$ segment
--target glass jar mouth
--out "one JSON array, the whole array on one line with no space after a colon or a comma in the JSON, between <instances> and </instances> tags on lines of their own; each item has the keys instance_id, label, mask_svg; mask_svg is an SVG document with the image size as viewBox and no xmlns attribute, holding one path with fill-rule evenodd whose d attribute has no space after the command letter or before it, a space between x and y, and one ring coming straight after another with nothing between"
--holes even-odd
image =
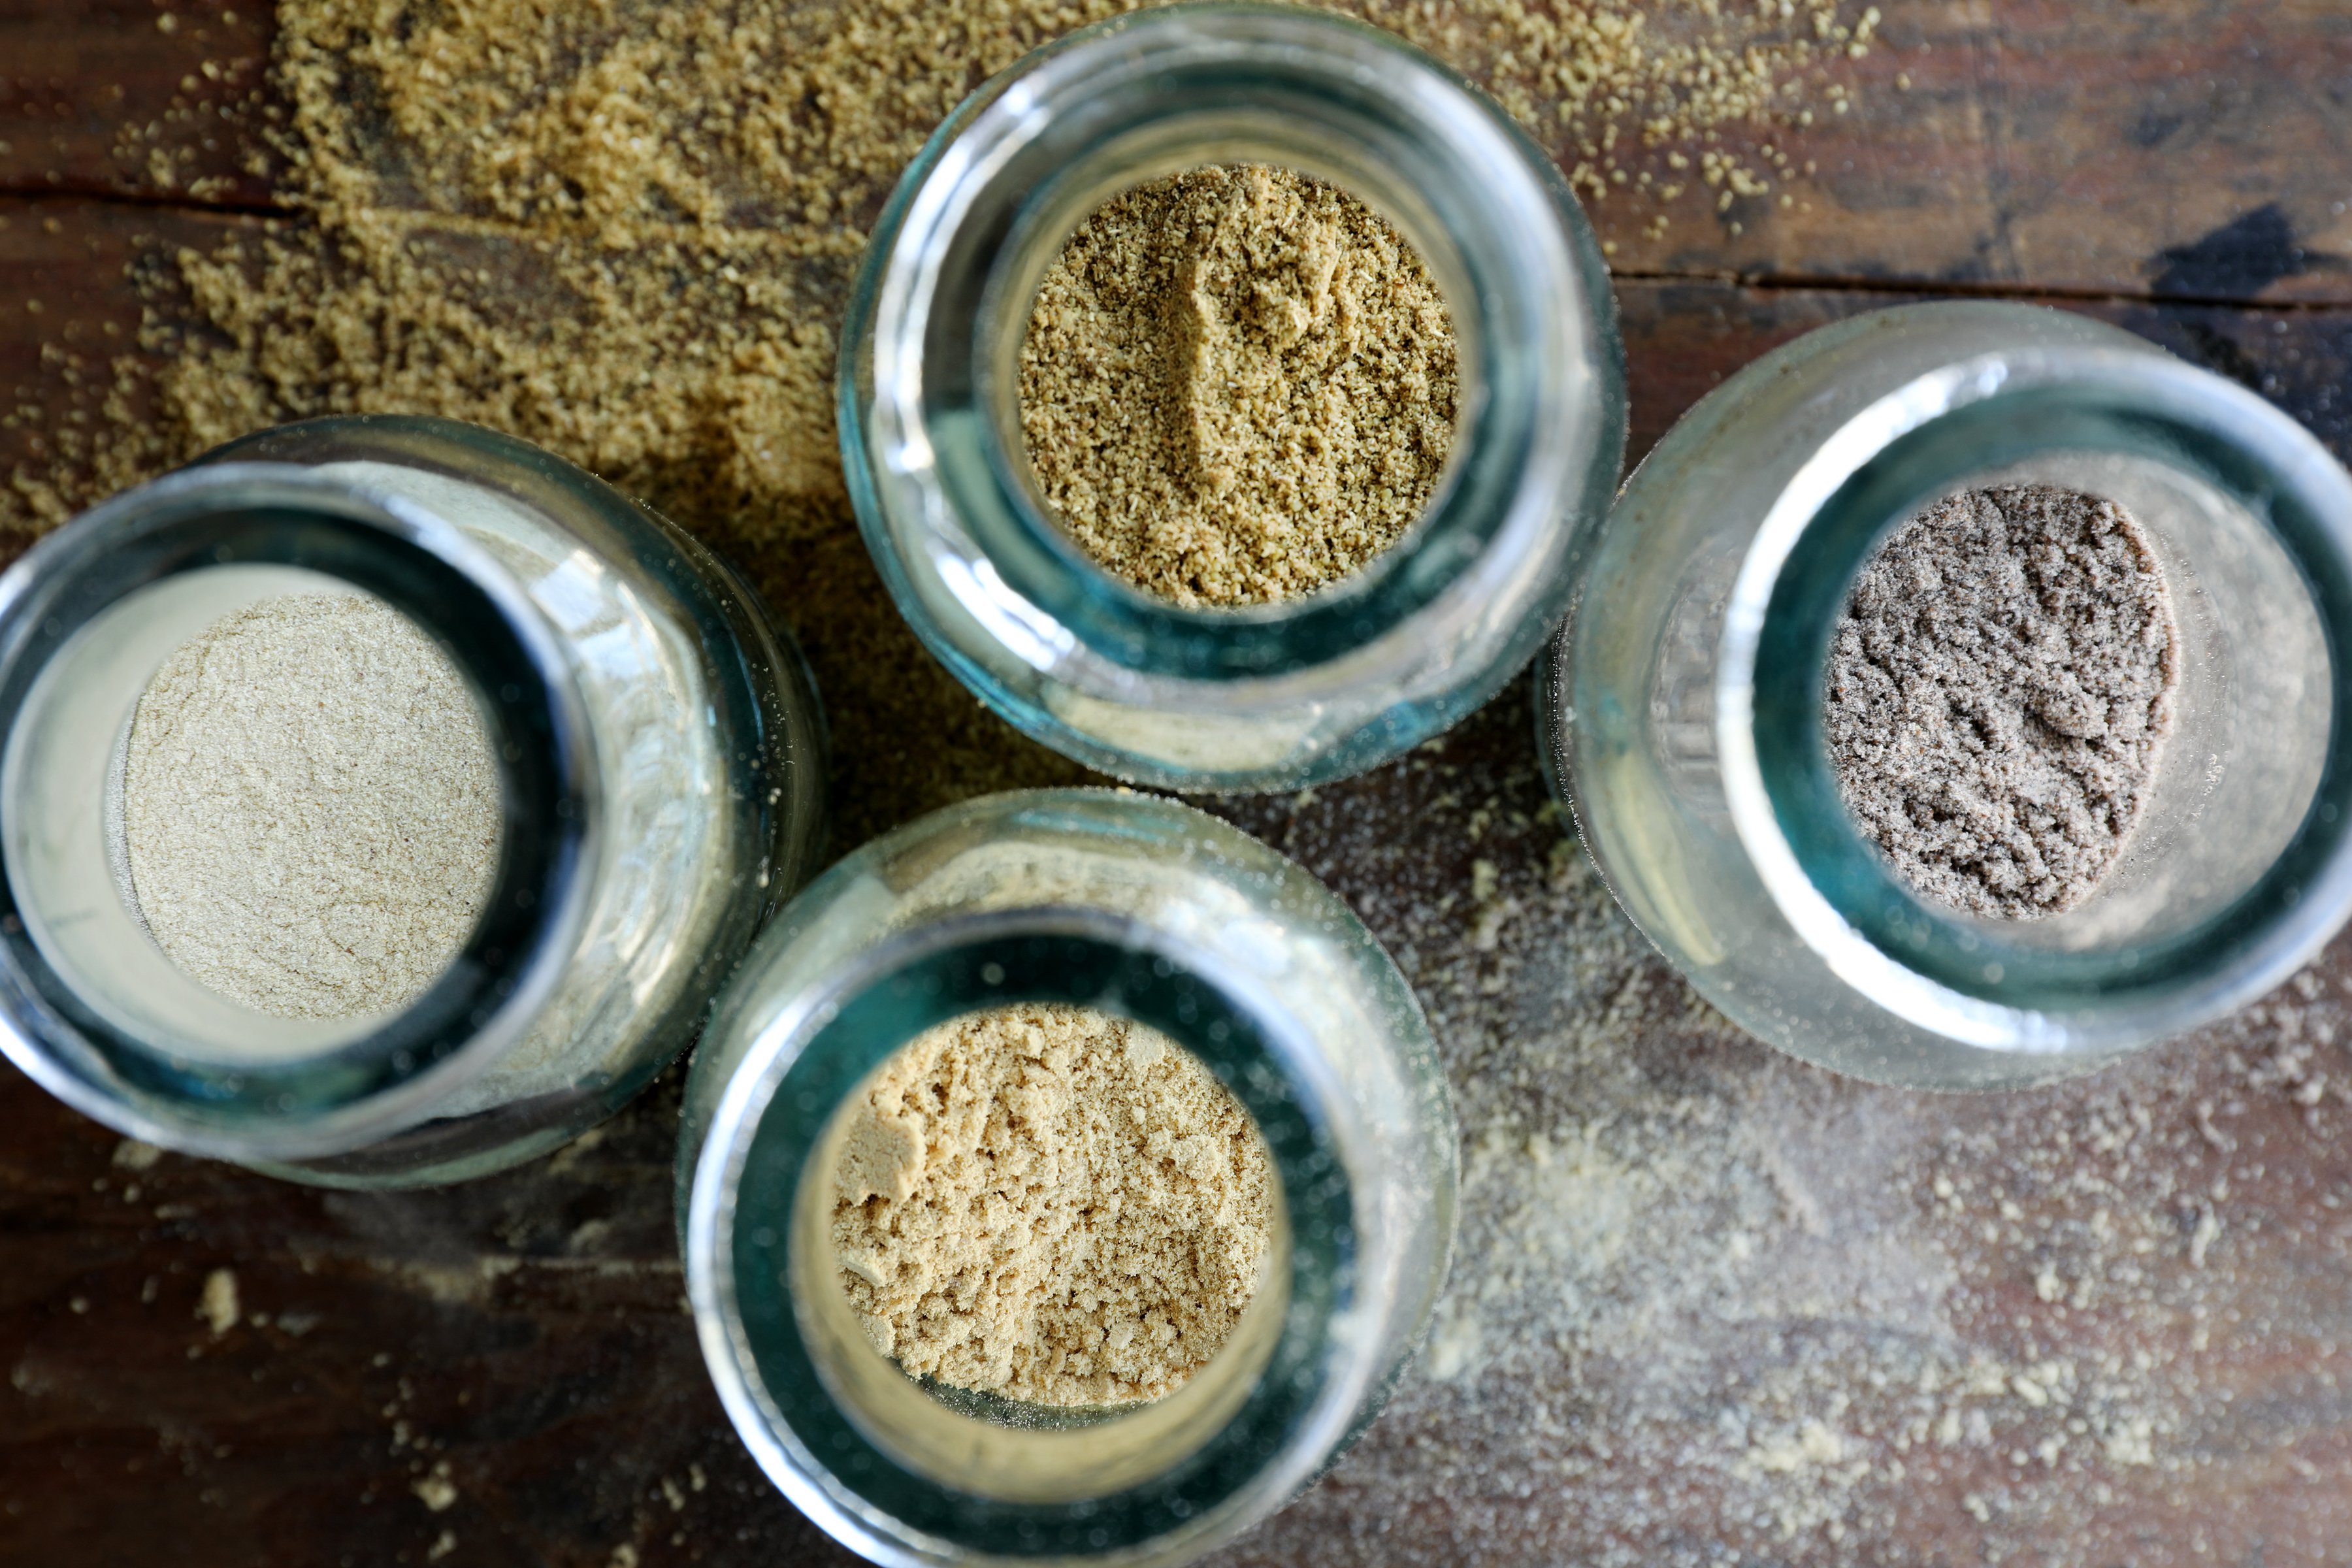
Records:
<instances>
[{"instance_id":1,"label":"glass jar mouth","mask_svg":"<svg viewBox=\"0 0 2352 1568\"><path fill-rule=\"evenodd\" d=\"M139 927L116 880L100 894L23 819L0 824L0 1048L45 1088L93 1118L169 1146L232 1159L290 1160L343 1152L410 1124L519 1037L555 984L586 910L585 858L598 810L586 721L563 648L518 582L453 524L413 502L278 464L229 462L187 469L111 499L37 543L0 581L0 795L16 803L77 752L48 717L82 672L100 664L94 700L129 709L162 658L211 619L210 589L242 573L255 586L230 589L226 607L273 596L308 580L365 591L410 618L441 647L472 687L502 784L502 834L490 887L471 936L439 980L398 1011L339 1024L276 1019L210 993L181 973ZM152 606L194 587L184 627L164 615L110 666L107 643ZM102 955L59 934L77 924L120 939ZM133 988L95 983L122 963L139 966Z\"/></svg>"},{"instance_id":2,"label":"glass jar mouth","mask_svg":"<svg viewBox=\"0 0 2352 1568\"><path fill-rule=\"evenodd\" d=\"M1865 409L1827 440L1776 500L1740 569L1727 610L1716 695L1717 739L1732 821L1767 889L1800 935L1849 984L1895 1016L1968 1045L2032 1055L2098 1055L2166 1037L2260 995L2311 956L2352 910L2352 480L2315 439L2251 392L2188 364L2098 348L1997 353L1931 372ZM2277 555L2275 580L2308 596L2313 644L2326 666L2326 735L2310 745L2308 795L2283 801L2277 850L2237 884L2143 927L1977 918L1916 895L1864 836L1842 800L1823 736L1822 699L1832 632L1856 573L1887 534L1929 502L1992 475L2058 472L2089 458L2175 477L2241 519L2242 547Z\"/></svg>"},{"instance_id":3,"label":"glass jar mouth","mask_svg":"<svg viewBox=\"0 0 2352 1568\"><path fill-rule=\"evenodd\" d=\"M1622 398L1586 368L1596 339L1614 342L1604 268L1557 169L1505 115L1444 68L1395 37L1344 18L1263 5L1181 5L1111 19L1052 44L973 95L937 132L887 205L853 295L838 405L856 509L895 595L911 592L888 537L899 525L883 491L910 481L923 495L921 525L948 535L948 548L908 551L970 616L1021 660L1098 697L1130 701L1139 680L1310 685L1319 670L1423 658L1454 617L1496 595L1536 543L1575 509L1594 454L1623 439ZM1102 199L1139 181L1213 163L1268 162L1333 181L1382 213L1419 251L1447 300L1461 359L1462 409L1452 458L1424 515L1407 535L1348 579L1293 601L1242 609L1190 609L1137 590L1099 567L1049 520L1029 476L1014 397L1018 354L1034 291L1067 236Z\"/></svg>"},{"instance_id":4,"label":"glass jar mouth","mask_svg":"<svg viewBox=\"0 0 2352 1568\"><path fill-rule=\"evenodd\" d=\"M1224 978L1165 933L1099 910L1050 906L958 916L879 946L820 992L793 996L734 1072L698 1157L684 1223L688 1289L709 1366L731 1419L762 1468L796 1505L840 1539L878 1561L940 1562L965 1554L1055 1558L1124 1553L1156 1561L1172 1539L1192 1539L1228 1517L1276 1504L1300 1487L1340 1433L1374 1370L1348 1333L1357 1275L1356 1195L1320 1066L1276 1003ZM1166 1033L1209 1065L1255 1120L1276 1171L1288 1241L1262 1295L1278 1309L1255 1349L1236 1339L1189 1384L1166 1399L1068 1432L1018 1432L974 1415L978 1402L936 1403L937 1421L959 1428L927 1456L898 1438L824 1365L824 1322L794 1287L812 1273L793 1254L835 1111L890 1053L927 1027L986 1007L1025 1001L1062 1002L1115 1012ZM939 1451L1007 1450L1024 1442L1063 1445L1053 1456L1098 1473L1045 1485L1021 1479L1022 1458L999 1451L941 1472ZM1118 1428L1188 1399L1199 1384L1205 1397L1146 1435L1156 1447L1119 1450ZM1227 1394L1209 1387L1222 1362L1248 1355Z\"/></svg>"}]
</instances>

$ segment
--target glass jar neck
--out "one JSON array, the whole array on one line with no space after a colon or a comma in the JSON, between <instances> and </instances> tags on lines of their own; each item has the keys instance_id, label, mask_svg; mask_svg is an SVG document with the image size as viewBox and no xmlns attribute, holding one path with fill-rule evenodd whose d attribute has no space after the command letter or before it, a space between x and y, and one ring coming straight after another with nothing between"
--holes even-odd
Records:
<instances>
[{"instance_id":1,"label":"glass jar neck","mask_svg":"<svg viewBox=\"0 0 2352 1568\"><path fill-rule=\"evenodd\" d=\"M1622 400L1587 370L1613 315L1600 259L1555 167L1502 114L1401 39L1357 23L1289 8L1198 4L1123 17L1078 32L974 95L934 135L886 209L853 303L852 321L842 381L844 439L873 447L880 474L851 478L869 534L914 502L875 491L911 481L939 500L920 519L978 563L952 567L948 587L966 613L1024 662L1111 696L1140 680L1271 681L1343 661L1410 663L1445 640L1449 619L1472 615L1550 533L1586 507L1598 451L1612 481L1624 424ZM1114 580L1050 522L1028 472L1017 407L1018 358L1039 281L1086 215L1122 188L1189 168L1232 163L1268 163L1332 181L1377 208L1417 250L1446 298L1460 356L1464 412L1448 467L1426 515L1408 536L1342 584L1280 606L1226 611L1187 610Z\"/></svg>"},{"instance_id":2,"label":"glass jar neck","mask_svg":"<svg viewBox=\"0 0 2352 1568\"><path fill-rule=\"evenodd\" d=\"M1097 910L1032 908L953 917L877 947L823 994L796 996L732 1076L699 1157L685 1224L689 1289L722 1400L766 1472L806 1512L879 1561L948 1561L967 1555L1174 1559L1228 1519L1273 1506L1309 1479L1370 1384L1375 1354L1345 1330L1356 1293L1356 1190L1347 1155L1349 1132L1313 1048L1270 1000L1210 973L1211 965L1160 934ZM888 1055L929 1026L985 1008L1022 1002L1055 1002L1110 1011L1161 1031L1197 1055L1235 1095L1262 1132L1278 1181L1278 1226L1268 1280L1223 1352L1174 1394L1147 1406L1070 1415L925 1391L881 1356L851 1319L830 1252L831 1161L841 1142L835 1115Z\"/></svg>"},{"instance_id":3,"label":"glass jar neck","mask_svg":"<svg viewBox=\"0 0 2352 1568\"><path fill-rule=\"evenodd\" d=\"M0 1043L27 1073L76 1108L131 1133L188 1151L250 1161L298 1159L355 1148L428 1116L433 1101L492 1060L522 1031L562 969L586 902L585 854L597 814L593 757L564 648L519 584L453 524L414 503L275 464L226 463L187 470L115 498L37 543L0 582ZM102 776L157 666L222 615L309 585L368 593L407 617L440 647L470 687L501 782L500 842L481 914L459 954L423 994L390 1015L320 1022L274 1017L226 999L181 972L140 925L99 825L89 780Z\"/></svg>"},{"instance_id":4,"label":"glass jar neck","mask_svg":"<svg viewBox=\"0 0 2352 1568\"><path fill-rule=\"evenodd\" d=\"M1889 1012L1954 1038L2004 1051L2072 1051L2160 1037L2277 984L2326 940L2351 905L2352 737L2346 635L2352 627L2352 481L2307 433L2250 392L2184 363L2142 352L2047 347L1990 354L1927 374L1873 405L1829 437L1777 499L1741 567L1727 614L1715 695L1725 786L1738 833L1780 910L1837 973ZM1843 802L1825 742L1823 696L1832 636L1857 573L1895 527L1952 492L2023 481L2083 490L2120 502L2149 536L2176 605L2184 686L2144 816L2093 895L2074 910L2031 921L1978 919L1917 895L1864 838Z\"/></svg>"}]
</instances>

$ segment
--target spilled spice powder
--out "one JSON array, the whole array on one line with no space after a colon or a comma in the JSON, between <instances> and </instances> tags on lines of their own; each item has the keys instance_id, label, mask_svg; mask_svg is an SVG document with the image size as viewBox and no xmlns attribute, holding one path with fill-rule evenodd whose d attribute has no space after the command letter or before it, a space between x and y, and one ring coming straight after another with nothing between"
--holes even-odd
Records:
<instances>
[{"instance_id":1,"label":"spilled spice powder","mask_svg":"<svg viewBox=\"0 0 2352 1568\"><path fill-rule=\"evenodd\" d=\"M1825 691L1824 730L1841 794L1863 827L1919 894L1980 915L2025 919L2063 911L2085 899L2113 865L2147 800L2178 683L2173 612L2153 551L2137 523L2112 500L2033 484L1963 492L1937 502L1890 535L1858 574L1834 635Z\"/></svg>"},{"instance_id":2,"label":"spilled spice powder","mask_svg":"<svg viewBox=\"0 0 2352 1568\"><path fill-rule=\"evenodd\" d=\"M1331 1473L1224 1560L1331 1568L1370 1562L1694 1568L1729 1562L1848 1567L1945 1559L2026 1562L2063 1538L2067 1561L2150 1563L2146 1521L2184 1509L2273 1540L2299 1498L2326 1498L2294 1538L2300 1558L2323 1562L2344 1533L2352 1495L2271 1464L2263 1407L2238 1369L2281 1342L2319 1347L2292 1374L2345 1378L2344 1279L2352 1235L2311 1243L2312 1172L2339 1170L2351 1103L2352 984L2342 952L2202 1037L2150 1049L2095 1076L2021 1094L1926 1095L1832 1075L1762 1047L1704 1002L1622 914L1549 796L1513 705L1494 704L1377 774L1293 796L1224 796L1212 808L1297 857L1357 909L1409 975L1440 1046L1464 1137L1461 1229L1430 1343L1387 1412Z\"/></svg>"},{"instance_id":3,"label":"spilled spice powder","mask_svg":"<svg viewBox=\"0 0 2352 1568\"><path fill-rule=\"evenodd\" d=\"M1160 1397L1179 1387L1216 1354L1257 1289L1267 1251L1274 1184L1266 1148L1249 1115L1202 1063L1154 1029L1090 1009L1035 1003L979 1013L928 1029L887 1061L855 1103L836 1168L833 1236L844 1287L870 1339L911 1374L1027 1403L1058 1406L1114 1405Z\"/></svg>"},{"instance_id":4,"label":"spilled spice powder","mask_svg":"<svg viewBox=\"0 0 2352 1568\"><path fill-rule=\"evenodd\" d=\"M231 147L268 112L270 195L292 218L199 220L162 209L138 218L153 241L134 279L146 310L136 353L113 359L68 335L3 426L20 457L0 494L0 531L21 537L227 439L273 423L331 413L416 412L474 420L540 443L651 502L742 564L802 638L835 723L839 832L851 842L976 791L1078 781L1084 771L1007 730L926 656L890 607L855 530L838 466L831 402L837 331L866 230L908 158L962 95L1038 44L1125 8L1112 0L628 0L553 6L538 0L280 0L263 106L243 65L189 78L186 109L121 129L116 153L125 181L166 191L194 177L163 142L199 135ZM1338 8L1404 34L1496 95L1563 164L1587 198L1706 223L1725 199L1781 180L1794 142L1736 156L1719 127L1798 124L1842 96L1829 74L1869 37L1870 13L1816 4L1764 12L1690 0L1654 6L1503 0L1359 0Z\"/></svg>"},{"instance_id":5,"label":"spilled spice powder","mask_svg":"<svg viewBox=\"0 0 2352 1568\"><path fill-rule=\"evenodd\" d=\"M1303 595L1351 573L1409 530L1427 503L1452 445L1457 388L1454 341L1443 298L1416 254L1384 219L1339 188L1287 170L1245 164L1194 170L1131 188L1096 211L1070 239L1042 281L1021 353L1021 417L1031 465L1052 512L1087 554L1132 584L1187 605L1259 605Z\"/></svg>"}]
</instances>

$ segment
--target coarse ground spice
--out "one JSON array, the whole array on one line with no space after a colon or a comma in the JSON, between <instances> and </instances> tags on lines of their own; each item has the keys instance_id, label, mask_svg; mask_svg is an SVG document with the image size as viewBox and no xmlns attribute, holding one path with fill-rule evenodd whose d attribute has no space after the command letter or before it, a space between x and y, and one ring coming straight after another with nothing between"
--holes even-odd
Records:
<instances>
[{"instance_id":1,"label":"coarse ground spice","mask_svg":"<svg viewBox=\"0 0 2352 1568\"><path fill-rule=\"evenodd\" d=\"M1274 1178L1255 1123L1203 1065L1155 1029L1089 1009L1042 1003L994 1009L937 1026L899 1049L854 1102L836 1170L833 1235L844 1287L871 1340L911 1374L1025 1403L1060 1406L1115 1405L1160 1397L1181 1386L1216 1354L1259 1287L1268 1247Z\"/></svg>"},{"instance_id":2,"label":"coarse ground spice","mask_svg":"<svg viewBox=\"0 0 2352 1568\"><path fill-rule=\"evenodd\" d=\"M745 565L801 637L833 716L840 839L848 843L976 791L1077 780L1077 767L1012 734L919 650L877 582L850 516L835 449L831 379L846 290L869 225L907 160L962 94L1038 43L1122 8L1105 0L726 0L686 7L651 0L550 6L536 0L281 0L268 83L277 106L274 199L297 216L245 222L228 238L152 251L136 279L149 309L138 354L110 363L72 340L56 345L52 406L0 422L37 421L38 460L17 467L0 500L8 524L26 531L256 426L321 414L397 410L476 420L542 444L650 501ZM1367 0L1342 7L1425 46L1491 91L1563 161L1589 199L1638 204L1656 218L1775 186L1787 148L1751 169L1708 141L1722 126L1800 123L1845 100L1821 68L1868 45L1876 14L1684 0L1656 6L1495 0ZM157 138L228 135L251 82L230 61L185 83L191 120L124 126L119 153L144 182L176 178ZM202 232L159 216L158 234Z\"/></svg>"},{"instance_id":3,"label":"coarse ground spice","mask_svg":"<svg viewBox=\"0 0 2352 1568\"><path fill-rule=\"evenodd\" d=\"M2114 863L2148 796L2178 683L2173 613L2154 552L2136 522L2110 500L2042 484L1962 492L1937 501L1889 536L1858 574L1834 633L1824 696L1824 735L1844 803L1903 878L1923 895L1980 915L2026 919L2060 912L2086 898Z\"/></svg>"},{"instance_id":4,"label":"coarse ground spice","mask_svg":"<svg viewBox=\"0 0 2352 1568\"><path fill-rule=\"evenodd\" d=\"M1130 584L1188 606L1263 604L1297 596L1345 576L1401 537L1423 511L1451 447L1456 408L1455 346L1444 300L1418 257L1391 226L1349 194L1287 170L1244 164L1190 171L1129 189L1098 209L1074 234L1042 280L1021 353L1020 413L1030 464L1051 511L1088 555Z\"/></svg>"}]
</instances>

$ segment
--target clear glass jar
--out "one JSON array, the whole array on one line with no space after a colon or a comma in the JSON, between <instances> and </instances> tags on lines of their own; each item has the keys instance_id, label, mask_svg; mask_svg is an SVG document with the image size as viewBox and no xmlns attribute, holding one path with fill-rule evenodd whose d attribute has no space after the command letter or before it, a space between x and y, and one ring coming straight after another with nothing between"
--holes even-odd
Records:
<instances>
[{"instance_id":1,"label":"clear glass jar","mask_svg":"<svg viewBox=\"0 0 2352 1568\"><path fill-rule=\"evenodd\" d=\"M1605 510L1619 473L1625 427L1622 355L1604 268L1585 221L1553 163L1496 107L1395 36L1332 16L1290 7L1185 4L1113 19L1039 49L982 88L948 119L907 172L877 226L845 327L839 415L847 481L868 545L898 606L934 654L989 705L1029 735L1112 775L1173 789L1286 789L1365 769L1408 749L1479 706L1527 661L1567 605L1570 565ZM1463 411L1449 467L1422 522L1358 574L1297 601L1251 609L1192 610L1142 594L1097 567L1048 518L1029 470L1017 408L1017 361L1038 283L1073 230L1119 190L1192 167L1242 162L1273 163L1328 180L1372 205L1416 247L1445 297L1458 343Z\"/></svg>"},{"instance_id":2,"label":"clear glass jar","mask_svg":"<svg viewBox=\"0 0 2352 1568\"><path fill-rule=\"evenodd\" d=\"M1423 1335L1443 1278L1454 1223L1458 1148L1448 1091L1422 1015L1402 974L1340 901L1302 869L1225 824L1176 803L1119 792L1069 790L989 796L937 813L862 848L814 881L763 937L715 1010L688 1081L677 1188L690 1297L709 1366L737 1429L778 1488L835 1538L879 1563L946 1563L1023 1557L1149 1563L1183 1562L1231 1538L1296 1495L1377 1415ZM1277 1235L1266 1280L1222 1352L1171 1395L1120 1413L1045 1410L996 1401L957 1409L926 1393L875 1349L856 1324L827 1246L837 1111L888 1054L934 1023L1024 999L1067 1002L1119 1013L1155 1026L1197 1054L1231 1087L1264 1131L1280 1183Z\"/></svg>"},{"instance_id":3,"label":"clear glass jar","mask_svg":"<svg viewBox=\"0 0 2352 1568\"><path fill-rule=\"evenodd\" d=\"M1946 1088L2008 1087L2072 1074L2210 1019L2278 984L2321 946L2352 907L2346 640L2352 633L2352 478L2300 426L2258 396L2116 329L2050 309L1964 301L1890 309L1812 332L1748 366L1694 407L1632 476L1591 560L1576 614L1543 663L1540 741L1601 872L1632 918L1721 1010L1763 1039L1822 1066L1883 1081ZM1840 799L1822 737L1822 695L1832 632L1856 572L1886 532L1932 500L1957 490L2021 481L2057 485L2119 502L2149 537L2174 604L2181 683L2139 826L2093 894L2066 911L2026 921L1978 918L1915 896L1864 837Z\"/></svg>"},{"instance_id":4,"label":"clear glass jar","mask_svg":"<svg viewBox=\"0 0 2352 1568\"><path fill-rule=\"evenodd\" d=\"M812 870L822 816L822 734L814 690L796 653L740 579L686 534L580 469L518 440L446 420L327 418L258 434L96 508L38 542L0 581L0 844L7 907L0 921L0 1044L26 1072L76 1108L131 1135L312 1183L368 1187L451 1181L504 1167L551 1149L612 1112L684 1048L712 994L767 916ZM272 1016L211 991L177 969L141 923L120 837L108 829L133 710L157 668L180 645L229 612L289 593L355 587L400 610L440 645L473 689L502 773L503 833L490 892L473 935L446 974L401 1010L334 1021Z\"/></svg>"}]
</instances>

